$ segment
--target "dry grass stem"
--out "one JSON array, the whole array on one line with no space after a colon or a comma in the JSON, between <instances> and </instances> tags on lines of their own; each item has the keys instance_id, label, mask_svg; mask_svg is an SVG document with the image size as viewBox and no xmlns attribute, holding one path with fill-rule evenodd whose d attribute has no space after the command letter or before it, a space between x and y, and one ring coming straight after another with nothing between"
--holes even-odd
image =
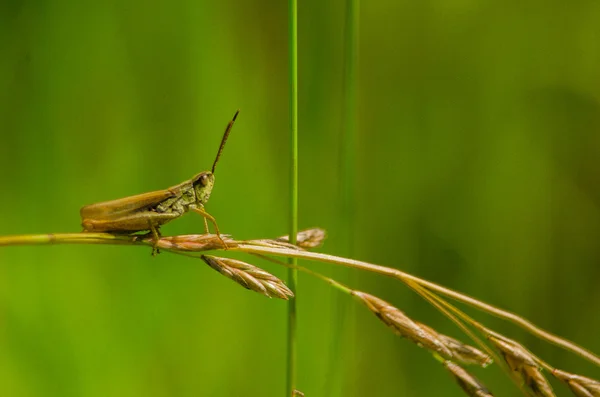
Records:
<instances>
[{"instance_id":1,"label":"dry grass stem","mask_svg":"<svg viewBox=\"0 0 600 397\"><path fill-rule=\"evenodd\" d=\"M265 271L257 267L241 261L228 258L215 257L215 256L202 255L201 258L212 268L246 288L268 297L274 297L286 300L295 295L292 292L280 279Z\"/></svg>"},{"instance_id":2,"label":"dry grass stem","mask_svg":"<svg viewBox=\"0 0 600 397\"><path fill-rule=\"evenodd\" d=\"M510 369L523 383L526 386L533 396L540 397L554 397L555 395L547 379L544 377L538 364L538 359L524 347L520 344L512 340L496 335L489 335L488 338L501 354Z\"/></svg>"},{"instance_id":3,"label":"dry grass stem","mask_svg":"<svg viewBox=\"0 0 600 397\"><path fill-rule=\"evenodd\" d=\"M459 385L465 392L468 396L475 397L493 397L490 391L476 378L459 365L449 360L445 360L444 365L446 368L453 376Z\"/></svg>"},{"instance_id":4,"label":"dry grass stem","mask_svg":"<svg viewBox=\"0 0 600 397\"><path fill-rule=\"evenodd\" d=\"M238 243L227 235L218 236L215 234L195 234L191 235L183 235L159 238L155 246L160 249L188 252L195 252L222 249L223 247L223 243L224 241L229 248L237 247ZM145 235L140 241L153 245L154 241L152 236Z\"/></svg>"},{"instance_id":5,"label":"dry grass stem","mask_svg":"<svg viewBox=\"0 0 600 397\"><path fill-rule=\"evenodd\" d=\"M326 233L324 229L318 228L313 228L300 231L297 234L297 239L296 246L306 249L315 248L321 245L326 237ZM276 239L276 241L285 242L289 243L289 236L285 235L287 236L282 236Z\"/></svg>"},{"instance_id":6,"label":"dry grass stem","mask_svg":"<svg viewBox=\"0 0 600 397\"><path fill-rule=\"evenodd\" d=\"M274 240L270 239L258 239L252 240L245 241L242 243L258 247L272 248L277 249L285 249L297 251L304 251L304 249L300 247L287 242Z\"/></svg>"},{"instance_id":7,"label":"dry grass stem","mask_svg":"<svg viewBox=\"0 0 600 397\"><path fill-rule=\"evenodd\" d=\"M409 318L401 311L387 302L367 293L353 290L329 278L308 269L296 267L328 282L334 287L358 298L383 322L398 334L431 351L455 377L468 395L484 397L492 395L474 378L463 369L460 365L475 364L484 367L492 362L490 355L498 361L505 361L511 376L517 383L524 393L536 397L550 397L555 395L550 385L542 373L544 369L566 384L577 397L600 397L600 381L555 369L531 353L522 345L488 329L445 301L442 296L453 299L514 323L530 332L537 337L574 353L600 366L600 357L566 339L559 337L539 328L524 318L471 297L396 269L336 256L305 251L321 244L326 236L322 229L309 229L298 233L298 246L290 244L287 236L272 240L265 239L261 240L239 241L224 235L202 234L162 237L155 241L151 235L125 235L105 233L79 233L0 236L0 246L51 244L112 244L150 246L174 253L202 259L213 268L244 287L267 296L288 300L294 294L280 279L261 269L242 261L212 256L201 256L202 251L215 250L228 250L262 256L268 255L270 260L289 266L269 257L279 256L309 260L340 265L393 277L402 281L453 321L488 354L448 336L440 334L433 329ZM470 328L476 329L483 333L501 354L502 359L473 333Z\"/></svg>"},{"instance_id":8,"label":"dry grass stem","mask_svg":"<svg viewBox=\"0 0 600 397\"><path fill-rule=\"evenodd\" d=\"M574 394L579 397L600 397L600 382L594 379L569 373L558 369L556 369L551 372L556 378L566 383Z\"/></svg>"},{"instance_id":9,"label":"dry grass stem","mask_svg":"<svg viewBox=\"0 0 600 397\"><path fill-rule=\"evenodd\" d=\"M446 335L439 333L430 327L413 320L414 325L421 328L425 333L433 338L437 338L451 353L451 357L456 361L463 365L477 365L485 368L494 361L489 355L474 347ZM294 266L298 269L321 279L331 285L349 294L356 296L364 303L385 323L394 329L398 334L397 325L389 325L387 321L380 317L381 310L376 308L386 304L391 307L390 311L396 311L401 313L405 317L397 308L393 307L386 302L378 298L360 291L354 290L343 284L321 274L301 266ZM288 265L280 261L267 257L260 256L266 259L287 267ZM412 324L405 321L405 324L412 325Z\"/></svg>"},{"instance_id":10,"label":"dry grass stem","mask_svg":"<svg viewBox=\"0 0 600 397\"><path fill-rule=\"evenodd\" d=\"M574 353L600 366L600 357L586 349L568 340L553 334L538 327L526 319L511 312L501 309L459 292L399 270L370 263L326 254L273 248L259 247L238 242L239 246L233 250L255 254L272 255L297 258L339 265L380 274L398 279L405 283L412 282L431 291L458 301L500 318L507 320L525 329L537 337Z\"/></svg>"},{"instance_id":11,"label":"dry grass stem","mask_svg":"<svg viewBox=\"0 0 600 397\"><path fill-rule=\"evenodd\" d=\"M537 337L574 353L600 366L600 357L580 346L568 340L548 332L536 326L524 318L510 312L503 310L461 293L401 271L400 270L377 265L366 262L325 254L308 252L287 246L285 241L263 240L263 246L242 241L233 240L228 237L223 237L228 249L259 255L272 255L304 259L340 265L393 277L407 283L411 282L429 290L466 304L490 314L512 322L525 329ZM56 234L40 234L28 235L0 236L0 246L54 244L106 244L154 246L154 240L149 236L118 235L107 233L60 233ZM188 235L186 236L164 237L157 242L157 247L176 253L184 254L209 250L220 250L224 248L217 236L213 235ZM316 228L300 233L299 240L304 244L311 240L311 245L321 241L322 232Z\"/></svg>"},{"instance_id":12,"label":"dry grass stem","mask_svg":"<svg viewBox=\"0 0 600 397\"><path fill-rule=\"evenodd\" d=\"M312 228L310 229L306 229L298 232L296 245L290 243L289 236L282 236L276 239L261 239L245 241L245 244L270 248L280 248L298 250L303 250L317 247L321 245L326 237L326 233L323 229L317 228Z\"/></svg>"}]
</instances>

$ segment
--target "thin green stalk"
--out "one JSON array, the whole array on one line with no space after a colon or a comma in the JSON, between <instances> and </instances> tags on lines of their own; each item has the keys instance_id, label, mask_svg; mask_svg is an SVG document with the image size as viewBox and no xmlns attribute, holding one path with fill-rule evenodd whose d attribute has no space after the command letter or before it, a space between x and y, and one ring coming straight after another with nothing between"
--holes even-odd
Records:
<instances>
[{"instance_id":1,"label":"thin green stalk","mask_svg":"<svg viewBox=\"0 0 600 397\"><path fill-rule=\"evenodd\" d=\"M354 208L356 208L354 183L356 176L356 155L358 128L357 123L358 49L359 25L359 0L347 0L344 41L344 74L343 87L344 97L342 115L341 152L339 165L341 205L340 210L343 238L345 246L343 251L346 256L352 256L353 237L354 231Z\"/></svg>"},{"instance_id":2,"label":"thin green stalk","mask_svg":"<svg viewBox=\"0 0 600 397\"><path fill-rule=\"evenodd\" d=\"M298 39L297 34L297 0L289 0L289 32L288 36L289 42L289 76L290 130L290 214L289 235L291 244L296 244L298 225L298 99L297 46ZM288 329L287 352L287 381L286 396L293 396L296 389L296 371L297 351L296 342L297 320L296 298L290 300L288 304ZM298 271L291 267L288 271L288 286L297 298ZM290 265L296 265L298 261L294 258L288 259Z\"/></svg>"},{"instance_id":3,"label":"thin green stalk","mask_svg":"<svg viewBox=\"0 0 600 397\"><path fill-rule=\"evenodd\" d=\"M338 214L340 252L343 256L350 257L354 256L356 223L355 219L356 197L356 188L358 127L357 123L358 73L359 2L359 0L346 0L345 5L344 40L342 117L339 141L340 149L340 156L338 162L339 185L338 190L340 204ZM330 353L329 372L324 389L326 394L332 396L338 394L342 376L352 379L356 376L356 367L347 363L356 362L356 328L354 324L356 320L356 310L357 306L342 298L338 293L331 297L334 303L335 317L332 331L335 336L330 344ZM346 279L356 284L358 277L357 272L351 272Z\"/></svg>"}]
</instances>

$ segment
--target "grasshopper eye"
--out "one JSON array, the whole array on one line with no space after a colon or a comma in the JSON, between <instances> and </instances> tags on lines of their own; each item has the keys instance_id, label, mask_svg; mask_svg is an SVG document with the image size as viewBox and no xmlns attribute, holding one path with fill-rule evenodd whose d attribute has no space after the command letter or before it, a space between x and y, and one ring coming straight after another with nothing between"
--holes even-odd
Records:
<instances>
[{"instance_id":1,"label":"grasshopper eye","mask_svg":"<svg viewBox=\"0 0 600 397\"><path fill-rule=\"evenodd\" d=\"M208 175L204 174L200 176L199 181L202 186L207 186L209 179Z\"/></svg>"}]
</instances>

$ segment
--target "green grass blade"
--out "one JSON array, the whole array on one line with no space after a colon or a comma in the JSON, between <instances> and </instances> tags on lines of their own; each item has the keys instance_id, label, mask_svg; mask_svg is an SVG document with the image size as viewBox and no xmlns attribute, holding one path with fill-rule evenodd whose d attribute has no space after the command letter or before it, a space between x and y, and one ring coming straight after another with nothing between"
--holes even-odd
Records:
<instances>
[{"instance_id":1,"label":"green grass blade","mask_svg":"<svg viewBox=\"0 0 600 397\"><path fill-rule=\"evenodd\" d=\"M291 153L290 158L290 219L289 228L290 243L296 244L298 225L298 86L297 63L297 0L289 0L289 66L290 142ZM291 267L288 271L288 285L296 297L289 302L288 321L287 362L287 380L286 397L292 396L296 386L296 370L297 352L296 341L297 319L296 311L297 287L298 271ZM296 265L296 259L289 259L290 265Z\"/></svg>"}]
</instances>

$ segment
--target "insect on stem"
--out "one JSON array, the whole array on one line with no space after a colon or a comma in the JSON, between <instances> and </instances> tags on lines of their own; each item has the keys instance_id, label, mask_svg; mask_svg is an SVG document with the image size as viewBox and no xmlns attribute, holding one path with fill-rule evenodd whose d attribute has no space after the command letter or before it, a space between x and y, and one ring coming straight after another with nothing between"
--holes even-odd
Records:
<instances>
[{"instance_id":1,"label":"insect on stem","mask_svg":"<svg viewBox=\"0 0 600 397\"><path fill-rule=\"evenodd\" d=\"M224 134L211 171L200 172L190 179L165 189L149 192L114 200L84 206L80 211L84 232L124 232L133 233L148 230L152 232L156 241L158 241L158 231L161 226L181 216L190 210L197 212L214 224L217 234L219 234L215 219L204 210L204 206L209 199L214 183L214 171L232 127L239 113L239 109L228 124ZM207 221L205 225L208 233ZM157 253L156 249L152 252Z\"/></svg>"},{"instance_id":2,"label":"insect on stem","mask_svg":"<svg viewBox=\"0 0 600 397\"><path fill-rule=\"evenodd\" d=\"M211 173L213 173L214 175L216 165L220 157L233 125L239 113L239 108L234 115L232 119L228 124L225 130L221 143L214 162L212 166Z\"/></svg>"}]
</instances>

